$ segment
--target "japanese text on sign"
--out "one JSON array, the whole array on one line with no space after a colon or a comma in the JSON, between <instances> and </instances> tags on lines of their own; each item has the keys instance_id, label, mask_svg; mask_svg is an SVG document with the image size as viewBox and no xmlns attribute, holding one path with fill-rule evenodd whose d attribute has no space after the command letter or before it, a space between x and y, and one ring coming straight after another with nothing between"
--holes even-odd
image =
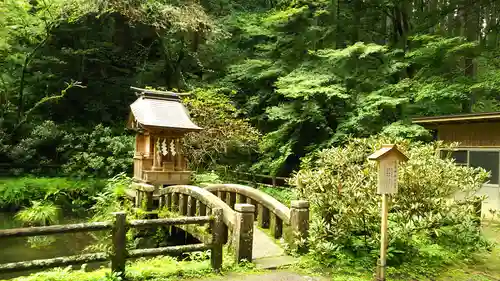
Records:
<instances>
[{"instance_id":1,"label":"japanese text on sign","mask_svg":"<svg viewBox=\"0 0 500 281\"><path fill-rule=\"evenodd\" d=\"M379 179L378 194L390 194L397 193L397 160L390 160L388 161L381 161L379 169Z\"/></svg>"}]
</instances>

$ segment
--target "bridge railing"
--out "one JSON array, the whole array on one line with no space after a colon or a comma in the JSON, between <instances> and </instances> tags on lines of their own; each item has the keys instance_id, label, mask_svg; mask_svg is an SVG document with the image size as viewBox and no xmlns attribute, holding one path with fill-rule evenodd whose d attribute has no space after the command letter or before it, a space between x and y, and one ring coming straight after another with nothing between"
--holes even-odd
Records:
<instances>
[{"instance_id":1,"label":"bridge railing","mask_svg":"<svg viewBox=\"0 0 500 281\"><path fill-rule=\"evenodd\" d=\"M277 239L282 237L295 248L300 251L306 251L303 241L308 238L309 220L309 205L308 201L300 200L293 200L289 208L271 196L257 189L242 185L234 184L204 184L205 189L216 195L223 201L232 208L238 203L247 203L256 206L255 211L255 218L258 222L259 227L266 229L270 229L272 235ZM284 226L289 230L284 232Z\"/></svg>"},{"instance_id":2,"label":"bridge railing","mask_svg":"<svg viewBox=\"0 0 500 281\"><path fill-rule=\"evenodd\" d=\"M222 169L218 171L236 178L237 181L246 184L250 186L254 186L261 185L269 187L282 187L286 188L291 187L290 183L290 178L286 177L281 177L262 174L243 172L235 171L227 169Z\"/></svg>"},{"instance_id":3,"label":"bridge railing","mask_svg":"<svg viewBox=\"0 0 500 281\"><path fill-rule=\"evenodd\" d=\"M196 186L182 185L176 185L174 186L169 186L158 191L159 203L159 207L178 213L180 215L193 216L210 214L215 209L222 209L224 227L223 225L222 236L225 243L229 242L234 251L234 255L237 261L246 260L252 260L253 229L254 213L255 206L244 204L239 204L234 210L219 198L207 190ZM184 229L201 241L205 239L204 235L185 228ZM142 195L142 198L151 198L151 191L149 195Z\"/></svg>"},{"instance_id":4,"label":"bridge railing","mask_svg":"<svg viewBox=\"0 0 500 281\"><path fill-rule=\"evenodd\" d=\"M141 206L147 210L152 210L154 196L158 198L160 208L166 208L179 214L188 216L209 214L212 208L219 208L223 209L224 233L224 242L229 241L234 244L235 257L239 260L243 259L252 260L252 247L253 221L258 219L258 225L262 228L270 228L272 235L276 238L284 237L291 246L301 252L306 251L304 240L308 238L309 218L309 205L308 201L298 200L292 201L289 208L271 196L259 190L247 186L235 184L205 184L203 188L195 186L183 185L169 186L155 191L155 186L143 183L135 183L129 197L135 199L136 206ZM203 242L204 237L195 232L184 229Z\"/></svg>"},{"instance_id":5,"label":"bridge railing","mask_svg":"<svg viewBox=\"0 0 500 281\"><path fill-rule=\"evenodd\" d=\"M101 252L95 253L36 260L0 264L0 273L26 270L52 268L55 267L82 264L92 262L102 262L111 260L111 270L122 276L125 276L125 267L126 259L133 258L171 254L179 254L183 253L207 250L211 250L211 265L214 270L219 271L222 265L222 252L223 242L222 238L223 226L223 210L220 208L213 208L210 216L186 217L163 219L155 219L126 221L126 213L122 212L114 213L115 219L113 222L97 222L76 224L58 225L0 230L0 240L5 238L14 237L25 237L79 232L102 231L107 230L112 232L112 240L113 246L111 252ZM212 234L210 242L196 244L156 248L138 249L127 251L126 246L126 233L129 228L157 227L164 226L199 225L209 223Z\"/></svg>"}]
</instances>

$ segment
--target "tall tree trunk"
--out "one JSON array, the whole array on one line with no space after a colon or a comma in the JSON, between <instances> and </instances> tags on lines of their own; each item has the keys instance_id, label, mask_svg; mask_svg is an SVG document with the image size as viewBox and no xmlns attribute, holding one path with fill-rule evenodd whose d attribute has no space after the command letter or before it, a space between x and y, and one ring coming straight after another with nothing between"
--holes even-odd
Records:
<instances>
[{"instance_id":1,"label":"tall tree trunk","mask_svg":"<svg viewBox=\"0 0 500 281\"><path fill-rule=\"evenodd\" d=\"M339 48L340 44L339 43L339 34L338 36L339 28L339 16L340 8L339 1L341 0L332 0L331 9L330 7L332 18L332 23L333 27L332 28L332 32L334 40L334 45L335 49Z\"/></svg>"},{"instance_id":2,"label":"tall tree trunk","mask_svg":"<svg viewBox=\"0 0 500 281\"><path fill-rule=\"evenodd\" d=\"M360 41L361 38L360 33L362 29L361 27L362 13L361 15L362 4L362 0L354 0L354 9L353 13L354 17L354 26L355 28L353 32L353 43Z\"/></svg>"},{"instance_id":3,"label":"tall tree trunk","mask_svg":"<svg viewBox=\"0 0 500 281\"><path fill-rule=\"evenodd\" d=\"M342 0L337 0L336 19L336 44L336 48L340 48L344 46L345 42L345 37L340 35L342 34L340 32L339 26L341 22Z\"/></svg>"},{"instance_id":4,"label":"tall tree trunk","mask_svg":"<svg viewBox=\"0 0 500 281\"><path fill-rule=\"evenodd\" d=\"M500 5L495 2L493 2L492 4L491 2L489 9L486 9L486 18L485 41L485 46L488 48L492 48L492 49L497 47L497 35L499 31L498 28L498 12L497 10Z\"/></svg>"},{"instance_id":5,"label":"tall tree trunk","mask_svg":"<svg viewBox=\"0 0 500 281\"><path fill-rule=\"evenodd\" d=\"M385 13L384 11L380 11L380 17L381 21L380 30L380 40L382 43L380 44L387 44L388 32L389 29L390 31L390 28L388 28L388 17Z\"/></svg>"},{"instance_id":6,"label":"tall tree trunk","mask_svg":"<svg viewBox=\"0 0 500 281\"><path fill-rule=\"evenodd\" d=\"M439 21L439 33L443 36L447 35L446 34L446 17L442 15L442 10L446 8L447 1L445 0L438 0L438 5L436 8L436 14L439 15L437 18Z\"/></svg>"},{"instance_id":7,"label":"tall tree trunk","mask_svg":"<svg viewBox=\"0 0 500 281\"><path fill-rule=\"evenodd\" d=\"M393 23L394 31L395 32L393 41L393 45L397 46L401 48L406 49L407 45L407 40L410 30L410 19L409 21L410 9L409 0L405 0L401 1L397 0L395 3Z\"/></svg>"},{"instance_id":8,"label":"tall tree trunk","mask_svg":"<svg viewBox=\"0 0 500 281\"><path fill-rule=\"evenodd\" d=\"M441 23L439 15L438 17L439 12L438 7L438 0L430 0L429 2L428 13L427 13L433 21L434 25L430 28L429 33L440 33Z\"/></svg>"},{"instance_id":9,"label":"tall tree trunk","mask_svg":"<svg viewBox=\"0 0 500 281\"><path fill-rule=\"evenodd\" d=\"M473 0L467 0L465 5L461 9L462 31L462 36L466 37L468 41L472 42L478 40L480 32L479 31L480 26L479 21L479 5ZM467 55L464 59L464 74L472 80L476 80L476 63L473 57ZM468 99L464 100L462 104L462 112L471 112L474 104L475 97L475 93L471 92Z\"/></svg>"},{"instance_id":10,"label":"tall tree trunk","mask_svg":"<svg viewBox=\"0 0 500 281\"><path fill-rule=\"evenodd\" d=\"M457 17L456 12L456 4L452 1L454 0L447 0L447 6L450 11L447 16L447 21L446 25L447 33L448 36L456 36L457 34L456 19Z\"/></svg>"},{"instance_id":11,"label":"tall tree trunk","mask_svg":"<svg viewBox=\"0 0 500 281\"><path fill-rule=\"evenodd\" d=\"M20 84L18 94L18 101L17 118L19 123L24 113L24 94L26 79L26 74L28 70L28 67L30 63L37 54L38 50L42 48L48 41L50 34L48 30L46 36L41 42L39 42L31 52L26 55L21 72Z\"/></svg>"}]
</instances>

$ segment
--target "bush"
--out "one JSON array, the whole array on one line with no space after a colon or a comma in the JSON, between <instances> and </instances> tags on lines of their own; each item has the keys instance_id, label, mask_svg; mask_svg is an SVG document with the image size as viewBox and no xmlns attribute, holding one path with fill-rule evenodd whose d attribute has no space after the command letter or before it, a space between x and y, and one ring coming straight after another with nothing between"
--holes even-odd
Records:
<instances>
[{"instance_id":1,"label":"bush","mask_svg":"<svg viewBox=\"0 0 500 281\"><path fill-rule=\"evenodd\" d=\"M21 164L32 164L36 163L45 164L57 157L56 147L60 144L63 134L60 128L52 121L46 121L33 126L28 134L15 145L9 145L5 147L8 156L14 163Z\"/></svg>"},{"instance_id":2,"label":"bush","mask_svg":"<svg viewBox=\"0 0 500 281\"><path fill-rule=\"evenodd\" d=\"M22 210L15 215L15 219L21 222L26 226L45 226L54 224L58 222L60 217L60 210L57 206L52 203L48 203L39 201L33 201L33 205L29 207ZM26 239L31 248L41 248L49 246L57 239L53 236L33 236Z\"/></svg>"},{"instance_id":3,"label":"bush","mask_svg":"<svg viewBox=\"0 0 500 281\"><path fill-rule=\"evenodd\" d=\"M134 140L133 136L123 134L122 129L116 131L102 125L98 125L91 129L65 127L56 124L52 121L44 121L43 123L30 126L22 139L16 143L10 145L0 131L0 156L5 156L3 162L17 169L10 169L9 173L17 175L25 173L33 173L45 175L54 174L59 175L63 174L71 176L86 177L108 178L122 172L131 172L134 149ZM51 171L62 165L62 171Z\"/></svg>"},{"instance_id":4,"label":"bush","mask_svg":"<svg viewBox=\"0 0 500 281\"><path fill-rule=\"evenodd\" d=\"M251 126L247 119L238 118L238 111L227 96L219 91L210 89L197 89L192 96L187 97L183 100L194 122L204 130L189 134L184 139L184 148L193 170L199 170L215 168L218 165L222 165L233 166L242 165L242 159L250 159L250 156L257 151L257 141L259 136L259 132Z\"/></svg>"},{"instance_id":5,"label":"bush","mask_svg":"<svg viewBox=\"0 0 500 281\"><path fill-rule=\"evenodd\" d=\"M24 207L30 206L32 201L48 201L60 206L65 210L76 211L84 210L93 204L93 197L104 188L104 183L99 180L74 180L67 178L45 178L24 177L20 178L11 178L0 180L0 209L8 209L15 210Z\"/></svg>"},{"instance_id":6,"label":"bush","mask_svg":"<svg viewBox=\"0 0 500 281\"><path fill-rule=\"evenodd\" d=\"M112 178L108 179L103 190L94 197L95 203L92 207L91 210L93 214L92 220L95 221L113 220L112 212L122 211L126 210L131 211L132 207L129 200L124 197L126 197L125 190L131 186L132 182L132 178L127 177L124 173L120 173Z\"/></svg>"},{"instance_id":7,"label":"bush","mask_svg":"<svg viewBox=\"0 0 500 281\"><path fill-rule=\"evenodd\" d=\"M298 199L297 198L294 189L283 187L272 187L259 185L258 188L261 191L268 194L274 198L287 206L289 206L292 200Z\"/></svg>"},{"instance_id":8,"label":"bush","mask_svg":"<svg viewBox=\"0 0 500 281\"><path fill-rule=\"evenodd\" d=\"M444 264L484 246L486 242L481 236L474 205L477 199L472 197L472 192L480 188L488 175L484 170L457 166L449 159L440 159L437 149L445 147L440 143L429 144L411 143L404 141L398 141L398 145L409 157L409 161L400 165L398 184L398 194L392 196L389 217L389 232L388 259L389 265L397 265L418 260L425 261L426 265L435 265ZM367 157L383 144L392 140L375 137L368 139L353 139L344 147L336 147L324 150L303 160L301 169L296 176L304 183L298 187L299 197L310 199L313 214L310 242L313 254L322 262L328 263L339 261L365 261L372 266L379 254L380 228L380 196L376 195L377 179L377 164L372 161L367 161ZM465 198L459 201L450 199L456 192L465 192Z\"/></svg>"},{"instance_id":9,"label":"bush","mask_svg":"<svg viewBox=\"0 0 500 281\"><path fill-rule=\"evenodd\" d=\"M213 171L209 171L211 172L205 172L199 173L197 172L193 173L192 178L192 184L194 185L198 185L204 183L209 183L213 184L218 183L223 183L223 182L221 178L218 174Z\"/></svg>"},{"instance_id":10,"label":"bush","mask_svg":"<svg viewBox=\"0 0 500 281\"><path fill-rule=\"evenodd\" d=\"M59 152L66 155L67 161L63 166L64 172L72 176L87 177L98 177L105 178L110 177L122 172L132 172L132 165L134 149L134 137L126 135L115 135L110 128L98 124L91 133L80 132L67 133L64 138L64 145L57 148Z\"/></svg>"}]
</instances>

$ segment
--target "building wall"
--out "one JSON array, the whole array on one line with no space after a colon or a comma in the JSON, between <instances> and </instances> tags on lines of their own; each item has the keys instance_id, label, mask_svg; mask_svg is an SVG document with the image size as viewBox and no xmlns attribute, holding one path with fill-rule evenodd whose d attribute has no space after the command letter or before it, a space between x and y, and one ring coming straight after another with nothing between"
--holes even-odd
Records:
<instances>
[{"instance_id":1,"label":"building wall","mask_svg":"<svg viewBox=\"0 0 500 281\"><path fill-rule=\"evenodd\" d=\"M494 186L484 185L481 189L476 192L476 195L481 196L486 196L486 199L482 202L481 214L483 218L490 219L494 218L494 215L500 213L500 192L498 186ZM455 195L455 199L459 200L464 198L464 193L460 192ZM496 214L491 212L490 210L496 211Z\"/></svg>"},{"instance_id":2,"label":"building wall","mask_svg":"<svg viewBox=\"0 0 500 281\"><path fill-rule=\"evenodd\" d=\"M480 123L468 123L446 124L441 124L436 127L438 136L438 139L449 143L452 142L459 142L461 147L481 149L483 146L486 152L489 148L494 151L496 147L500 152L500 122L484 122ZM482 206L482 216L486 218L492 218L492 214L489 210L495 210L500 214L500 189L499 185L485 184L477 193L477 195L484 195L487 197ZM457 194L456 199L464 196L461 194Z\"/></svg>"},{"instance_id":3,"label":"building wall","mask_svg":"<svg viewBox=\"0 0 500 281\"><path fill-rule=\"evenodd\" d=\"M500 192L499 187L495 186L487 186L485 185L476 193L481 196L486 195L487 197L485 201L483 201L482 208L482 216L488 218L492 218L492 214L489 210L496 210L496 211L500 210Z\"/></svg>"},{"instance_id":4,"label":"building wall","mask_svg":"<svg viewBox=\"0 0 500 281\"><path fill-rule=\"evenodd\" d=\"M485 122L483 123L468 123L446 124L439 125L437 128L438 132L438 139L447 142L460 142L463 147L476 147L480 146L485 147L500 147L500 122Z\"/></svg>"}]
</instances>

